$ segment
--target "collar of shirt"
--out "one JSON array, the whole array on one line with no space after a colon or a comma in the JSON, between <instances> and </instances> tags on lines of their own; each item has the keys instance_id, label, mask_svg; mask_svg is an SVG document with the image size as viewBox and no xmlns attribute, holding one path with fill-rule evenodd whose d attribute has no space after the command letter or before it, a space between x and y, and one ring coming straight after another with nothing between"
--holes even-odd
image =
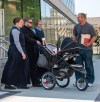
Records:
<instances>
[{"instance_id":1,"label":"collar of shirt","mask_svg":"<svg viewBox=\"0 0 100 102\"><path fill-rule=\"evenodd\" d=\"M20 28L18 26L14 25L14 27L17 27L20 31Z\"/></svg>"},{"instance_id":2,"label":"collar of shirt","mask_svg":"<svg viewBox=\"0 0 100 102\"><path fill-rule=\"evenodd\" d=\"M36 29L38 29L40 31L43 29L36 27Z\"/></svg>"}]
</instances>

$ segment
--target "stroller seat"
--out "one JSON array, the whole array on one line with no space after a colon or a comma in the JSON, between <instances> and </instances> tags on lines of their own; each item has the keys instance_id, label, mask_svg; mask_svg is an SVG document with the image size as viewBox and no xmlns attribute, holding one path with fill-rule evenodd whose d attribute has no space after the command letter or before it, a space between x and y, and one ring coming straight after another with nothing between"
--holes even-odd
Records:
<instances>
[{"instance_id":1,"label":"stroller seat","mask_svg":"<svg viewBox=\"0 0 100 102\"><path fill-rule=\"evenodd\" d=\"M56 46L52 44L46 44L46 46L45 47L48 52L52 55L56 55L57 53L57 46Z\"/></svg>"}]
</instances>

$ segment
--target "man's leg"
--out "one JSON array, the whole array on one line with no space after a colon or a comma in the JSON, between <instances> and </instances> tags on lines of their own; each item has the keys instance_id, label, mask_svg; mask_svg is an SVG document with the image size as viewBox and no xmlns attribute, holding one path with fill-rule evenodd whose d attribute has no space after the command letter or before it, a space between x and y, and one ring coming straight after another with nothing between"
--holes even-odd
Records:
<instances>
[{"instance_id":1,"label":"man's leg","mask_svg":"<svg viewBox=\"0 0 100 102\"><path fill-rule=\"evenodd\" d=\"M81 55L77 57L76 62L78 64L83 65L83 54L81 50L79 53ZM76 71L75 72L75 76L77 80L79 78L83 76L82 75L80 72Z\"/></svg>"},{"instance_id":2,"label":"man's leg","mask_svg":"<svg viewBox=\"0 0 100 102\"><path fill-rule=\"evenodd\" d=\"M93 63L92 59L93 51L89 50L90 51L85 51L84 58L83 57L85 64L85 68L87 73L86 78L89 84L90 82L92 84L93 83L95 78L94 75L94 70Z\"/></svg>"}]
</instances>

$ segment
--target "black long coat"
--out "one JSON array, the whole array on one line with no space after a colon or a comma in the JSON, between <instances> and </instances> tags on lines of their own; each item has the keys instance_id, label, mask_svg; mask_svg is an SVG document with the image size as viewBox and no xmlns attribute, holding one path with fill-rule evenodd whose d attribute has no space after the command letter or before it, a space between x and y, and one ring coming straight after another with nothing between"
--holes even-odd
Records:
<instances>
[{"instance_id":1,"label":"black long coat","mask_svg":"<svg viewBox=\"0 0 100 102\"><path fill-rule=\"evenodd\" d=\"M22 27L21 31L22 31L25 37L25 47L29 58L30 66L30 74L33 86L34 84L38 84L39 82L37 76L38 76L37 67L37 61L39 54L39 49L37 44L36 41L37 40L41 41L41 39L39 39L39 38L35 36L34 32L29 28L27 26L23 26L25 27Z\"/></svg>"},{"instance_id":2,"label":"black long coat","mask_svg":"<svg viewBox=\"0 0 100 102\"><path fill-rule=\"evenodd\" d=\"M24 60L23 61L22 56L21 54L16 47L15 42L14 44L14 40L11 32L10 34L10 45L8 51L8 59L3 71L2 78L1 82L5 84L12 85L26 85L30 83L29 72L29 62L27 54L26 55L26 59ZM23 35L21 31L20 33L19 37L19 41L24 52L25 53L26 53L25 48L25 40ZM16 29L20 31L17 27L13 27L12 29ZM11 31L12 33L12 30Z\"/></svg>"}]
</instances>

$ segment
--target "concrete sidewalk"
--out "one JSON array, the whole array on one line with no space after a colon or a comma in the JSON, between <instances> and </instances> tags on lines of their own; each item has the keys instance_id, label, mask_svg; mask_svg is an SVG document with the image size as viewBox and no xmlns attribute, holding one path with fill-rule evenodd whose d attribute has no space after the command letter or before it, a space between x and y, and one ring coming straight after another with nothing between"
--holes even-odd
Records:
<instances>
[{"instance_id":1,"label":"concrete sidewalk","mask_svg":"<svg viewBox=\"0 0 100 102\"><path fill-rule=\"evenodd\" d=\"M100 59L99 59L95 61L94 60L95 76L95 81L93 87L89 87L86 91L79 91L75 86L74 88L73 84L75 81L74 75L72 76L70 80L71 80L69 86L65 88L61 88L57 86L52 90L45 90L45 89L41 87L37 88L39 87L31 87L30 85L30 89L26 90L17 89L14 91L13 92L9 90L10 91L5 90L4 92L4 90L0 91L2 97L0 97L0 102L52 102L50 101L55 102L53 101L62 102L93 102L95 101L100 102Z\"/></svg>"}]
</instances>

